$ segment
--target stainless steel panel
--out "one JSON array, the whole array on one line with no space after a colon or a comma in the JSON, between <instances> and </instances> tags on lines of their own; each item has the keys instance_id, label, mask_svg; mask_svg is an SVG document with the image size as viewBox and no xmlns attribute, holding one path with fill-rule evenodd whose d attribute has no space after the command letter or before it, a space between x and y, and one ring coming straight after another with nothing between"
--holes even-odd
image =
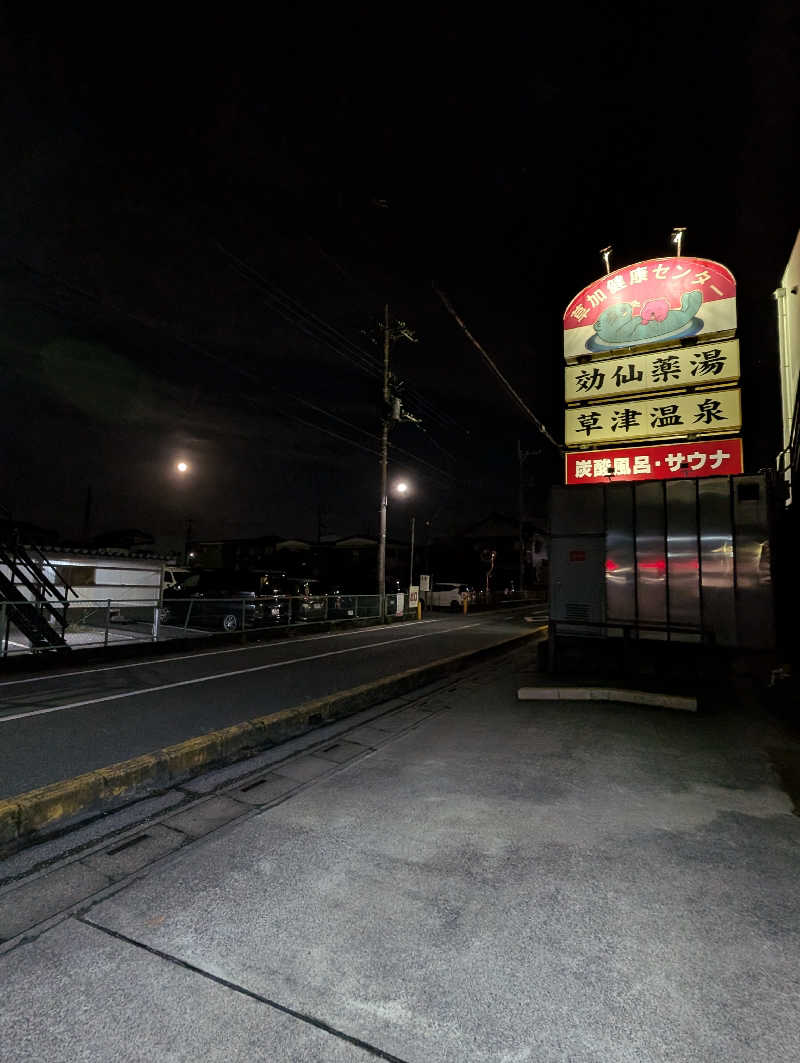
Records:
<instances>
[{"instance_id":1,"label":"stainless steel panel","mask_svg":"<svg viewBox=\"0 0 800 1063\"><path fill-rule=\"evenodd\" d=\"M550 527L551 535L600 534L604 533L604 510L603 489L601 485L589 485L585 486L552 487L550 498Z\"/></svg>"},{"instance_id":2,"label":"stainless steel panel","mask_svg":"<svg viewBox=\"0 0 800 1063\"><path fill-rule=\"evenodd\" d=\"M765 479L761 476L741 476L733 478L734 535L735 561L735 591L738 645L743 648L758 649L771 649L774 644L774 624L769 544L768 512Z\"/></svg>"},{"instance_id":3,"label":"stainless steel panel","mask_svg":"<svg viewBox=\"0 0 800 1063\"><path fill-rule=\"evenodd\" d=\"M551 540L551 598L550 615L553 620L587 622L604 620L604 536L576 536L572 537L558 537ZM599 629L577 626L573 628L558 629L578 634L600 634Z\"/></svg>"},{"instance_id":4,"label":"stainless steel panel","mask_svg":"<svg viewBox=\"0 0 800 1063\"><path fill-rule=\"evenodd\" d=\"M670 624L692 625L699 628L701 621L697 499L696 481L687 479L666 483L668 611Z\"/></svg>"},{"instance_id":5,"label":"stainless steel panel","mask_svg":"<svg viewBox=\"0 0 800 1063\"><path fill-rule=\"evenodd\" d=\"M700 546L702 613L704 627L712 631L719 645L732 646L736 644L736 626L734 592L734 562L731 514L730 480L725 477L699 479L698 487L700 522Z\"/></svg>"},{"instance_id":6,"label":"stainless steel panel","mask_svg":"<svg viewBox=\"0 0 800 1063\"><path fill-rule=\"evenodd\" d=\"M663 484L659 482L635 484L636 556L638 617L640 623L652 623L666 625L667 615L666 605L667 601L665 533L665 513ZM642 631L640 637L666 637L653 632Z\"/></svg>"},{"instance_id":7,"label":"stainless steel panel","mask_svg":"<svg viewBox=\"0 0 800 1063\"><path fill-rule=\"evenodd\" d=\"M632 484L617 484L606 487L606 503L605 576L606 610L608 618L631 623L636 620L635 556L634 547L634 501Z\"/></svg>"}]
</instances>

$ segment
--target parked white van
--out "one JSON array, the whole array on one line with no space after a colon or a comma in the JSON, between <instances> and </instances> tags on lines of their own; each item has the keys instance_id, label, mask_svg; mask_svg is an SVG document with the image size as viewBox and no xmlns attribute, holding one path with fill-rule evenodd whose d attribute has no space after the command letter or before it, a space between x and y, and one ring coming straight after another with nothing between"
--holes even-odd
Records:
<instances>
[{"instance_id":1,"label":"parked white van","mask_svg":"<svg viewBox=\"0 0 800 1063\"><path fill-rule=\"evenodd\" d=\"M431 608L443 608L455 611L462 609L465 598L470 602L474 602L476 597L475 589L463 582L457 581L440 581L434 583L431 591L426 593L426 604Z\"/></svg>"},{"instance_id":2,"label":"parked white van","mask_svg":"<svg viewBox=\"0 0 800 1063\"><path fill-rule=\"evenodd\" d=\"M164 590L171 590L180 584L191 571L188 567L177 567L172 566L164 568L163 586Z\"/></svg>"}]
</instances>

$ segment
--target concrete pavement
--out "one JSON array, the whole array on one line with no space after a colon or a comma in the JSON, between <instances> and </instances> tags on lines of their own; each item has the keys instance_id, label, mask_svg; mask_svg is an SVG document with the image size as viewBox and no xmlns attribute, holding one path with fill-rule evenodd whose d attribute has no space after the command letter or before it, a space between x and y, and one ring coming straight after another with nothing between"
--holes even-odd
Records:
<instances>
[{"instance_id":1,"label":"concrete pavement","mask_svg":"<svg viewBox=\"0 0 800 1063\"><path fill-rule=\"evenodd\" d=\"M0 945L0 1043L9 1062L64 1059L397 1060L410 1063L519 1063L523 1061L771 1061L795 1059L800 1007L798 987L800 824L765 752L791 740L751 706L707 704L698 715L608 702L517 701L516 690L531 683L532 648L481 666L380 720L358 721L336 738L223 791L206 789L212 816L205 835L200 813L165 812L140 845L116 842L73 857L67 866L97 886L63 918ZM37 899L25 877L0 890L0 927ZM37 874L40 899L49 872Z\"/></svg>"}]
</instances>

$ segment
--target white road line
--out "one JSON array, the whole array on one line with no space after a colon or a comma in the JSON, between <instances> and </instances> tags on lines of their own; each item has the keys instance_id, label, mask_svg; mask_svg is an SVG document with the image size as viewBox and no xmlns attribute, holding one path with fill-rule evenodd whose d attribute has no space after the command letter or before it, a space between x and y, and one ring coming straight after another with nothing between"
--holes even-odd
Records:
<instances>
[{"instance_id":1,"label":"white road line","mask_svg":"<svg viewBox=\"0 0 800 1063\"><path fill-rule=\"evenodd\" d=\"M280 667L378 647L395 645L400 642L410 641L426 637L426 633L412 636L312 655L305 657L290 659L252 667L145 688L85 700L11 715L0 716L0 724L85 706L213 681L224 678L229 678ZM446 633L481 626L481 621L472 624L462 625L436 633Z\"/></svg>"},{"instance_id":2,"label":"white road line","mask_svg":"<svg viewBox=\"0 0 800 1063\"><path fill-rule=\"evenodd\" d=\"M80 678L87 675L104 672L150 666L178 661L198 659L203 657L238 653L277 648L285 643L277 641L273 643L255 643L232 648L201 651L177 656L149 658L143 661L85 669L63 673L49 673L21 679L4 681L0 682L0 688L15 685L65 678ZM291 640L293 645L314 641L354 635L377 630L385 630L385 625L375 625L356 629L303 637ZM443 623L445 618L433 618L415 622L417 624Z\"/></svg>"}]
</instances>

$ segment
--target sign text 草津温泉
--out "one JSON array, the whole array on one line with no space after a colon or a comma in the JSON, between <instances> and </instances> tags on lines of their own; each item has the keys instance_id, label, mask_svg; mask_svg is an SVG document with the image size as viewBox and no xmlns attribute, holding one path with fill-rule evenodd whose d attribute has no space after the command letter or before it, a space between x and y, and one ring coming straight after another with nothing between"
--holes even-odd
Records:
<instances>
[{"instance_id":1,"label":"sign text \u8349\u6d25\u6e29\u6cc9","mask_svg":"<svg viewBox=\"0 0 800 1063\"><path fill-rule=\"evenodd\" d=\"M655 396L648 399L630 399L587 406L567 408L565 412L565 445L571 447L603 442L624 443L630 440L645 440L666 436L674 437L738 431L741 426L740 388L730 389Z\"/></svg>"}]
</instances>

